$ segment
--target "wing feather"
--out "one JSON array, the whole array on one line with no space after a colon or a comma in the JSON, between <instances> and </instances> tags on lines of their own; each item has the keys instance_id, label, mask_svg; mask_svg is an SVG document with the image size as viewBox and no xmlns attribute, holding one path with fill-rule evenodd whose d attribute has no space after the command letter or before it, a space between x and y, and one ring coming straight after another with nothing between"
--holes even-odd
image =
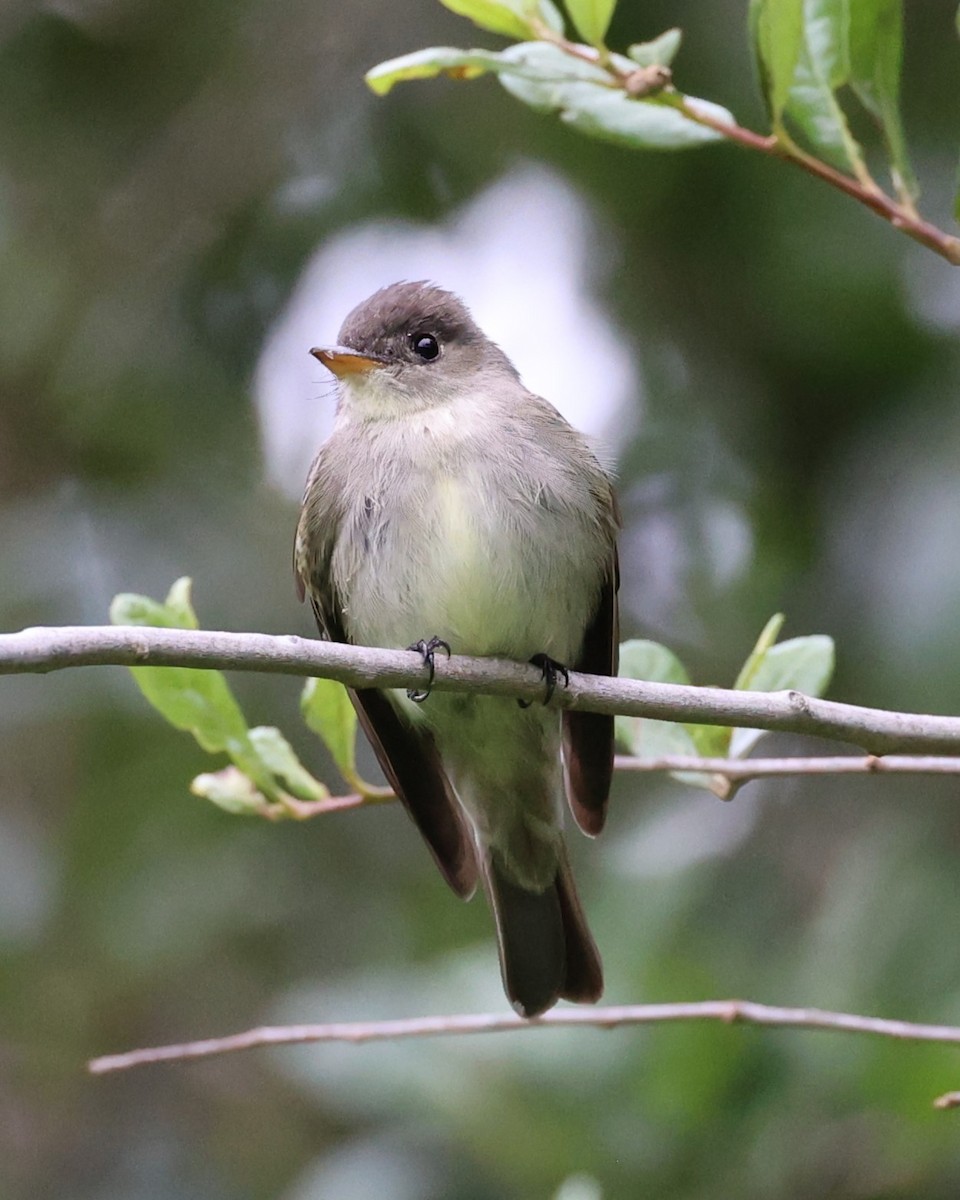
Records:
<instances>
[{"instance_id":1,"label":"wing feather","mask_svg":"<svg viewBox=\"0 0 960 1200\"><path fill-rule=\"evenodd\" d=\"M382 770L424 838L444 878L457 894L467 899L476 887L478 868L472 833L443 768L430 733L416 729L401 717L385 693L376 689L347 690ZM325 528L325 537L308 539L313 554L308 558L302 517L294 555L298 595L308 595L319 631L325 640L350 643L343 621L343 608L329 566L336 529Z\"/></svg>"},{"instance_id":2,"label":"wing feather","mask_svg":"<svg viewBox=\"0 0 960 1200\"><path fill-rule=\"evenodd\" d=\"M564 759L568 802L578 824L585 833L594 836L600 833L605 822L607 802L612 779L614 751L614 717L603 714L571 711L563 713ZM618 606L619 568L617 554L614 547L609 573L601 589L597 608L585 634L580 655L573 667L578 672L616 677L618 669L619 645L619 623Z\"/></svg>"}]
</instances>

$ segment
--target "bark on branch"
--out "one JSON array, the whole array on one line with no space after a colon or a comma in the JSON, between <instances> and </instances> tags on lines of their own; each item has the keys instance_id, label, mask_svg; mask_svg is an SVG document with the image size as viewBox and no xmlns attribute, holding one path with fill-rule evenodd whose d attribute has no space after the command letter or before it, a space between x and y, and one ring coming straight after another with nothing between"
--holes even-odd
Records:
<instances>
[{"instance_id":1,"label":"bark on branch","mask_svg":"<svg viewBox=\"0 0 960 1200\"><path fill-rule=\"evenodd\" d=\"M269 1027L260 1027L230 1036L136 1050L92 1059L88 1064L89 1072L100 1075L152 1063L191 1060L266 1046L329 1042L361 1042L565 1027L608 1029L643 1024L713 1020L728 1024L740 1023L763 1026L866 1034L902 1040L960 1045L960 1027L914 1023L818 1009L772 1006L744 1000L710 1000L698 1002L560 1009L530 1020L504 1014L474 1014L379 1021Z\"/></svg>"},{"instance_id":2,"label":"bark on branch","mask_svg":"<svg viewBox=\"0 0 960 1200\"><path fill-rule=\"evenodd\" d=\"M427 673L419 653L365 648L298 637L144 627L70 626L33 628L0 636L0 674L39 673L90 665L175 666L326 677L353 687L424 687ZM556 689L551 706L651 718L807 734L855 745L872 754L960 754L960 717L887 711L813 698L795 691L765 693L617 679L571 673L568 687ZM541 671L530 664L456 656L437 658L433 687L439 691L469 691L535 701L543 698Z\"/></svg>"}]
</instances>

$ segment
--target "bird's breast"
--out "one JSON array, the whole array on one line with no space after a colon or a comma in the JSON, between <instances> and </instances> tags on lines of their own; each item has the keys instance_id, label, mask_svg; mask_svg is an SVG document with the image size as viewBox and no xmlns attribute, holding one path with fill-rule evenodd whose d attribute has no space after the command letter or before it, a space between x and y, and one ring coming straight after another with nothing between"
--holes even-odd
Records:
<instances>
[{"instance_id":1,"label":"bird's breast","mask_svg":"<svg viewBox=\"0 0 960 1200\"><path fill-rule=\"evenodd\" d=\"M465 468L458 473L440 472L395 488L389 496L365 497L354 506L351 535L343 539L333 562L351 639L369 645L404 646L422 638L441 637L458 653L526 658L541 652L569 662L575 654L599 584L599 571L590 547L587 523L537 504L535 487L525 496L494 471Z\"/></svg>"}]
</instances>

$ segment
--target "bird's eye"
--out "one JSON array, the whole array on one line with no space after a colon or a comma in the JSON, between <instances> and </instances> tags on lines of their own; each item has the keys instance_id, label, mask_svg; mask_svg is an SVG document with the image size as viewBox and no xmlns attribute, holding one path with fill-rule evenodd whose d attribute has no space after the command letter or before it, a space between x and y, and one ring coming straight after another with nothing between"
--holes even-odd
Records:
<instances>
[{"instance_id":1,"label":"bird's eye","mask_svg":"<svg viewBox=\"0 0 960 1200\"><path fill-rule=\"evenodd\" d=\"M414 352L424 361L433 361L440 355L440 347L436 337L429 334L423 334L421 335L415 335L412 340Z\"/></svg>"}]
</instances>

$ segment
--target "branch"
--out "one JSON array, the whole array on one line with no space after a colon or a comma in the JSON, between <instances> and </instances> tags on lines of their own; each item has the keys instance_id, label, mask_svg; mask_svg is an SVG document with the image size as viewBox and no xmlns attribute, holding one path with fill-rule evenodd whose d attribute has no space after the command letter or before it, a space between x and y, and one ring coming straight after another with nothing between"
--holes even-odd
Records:
<instances>
[{"instance_id":1,"label":"branch","mask_svg":"<svg viewBox=\"0 0 960 1200\"><path fill-rule=\"evenodd\" d=\"M960 238L946 233L921 217L910 202L900 202L890 197L871 179L860 180L837 169L800 149L787 138L775 134L763 135L734 123L721 120L695 103L690 103L672 87L670 70L662 67L648 80L649 69L626 71L595 49L571 42L540 22L536 31L540 38L557 46L572 58L589 62L604 69L629 95L659 93L690 120L711 129L728 140L745 147L791 163L856 200L919 243L930 249L954 265L960 265Z\"/></svg>"},{"instance_id":2,"label":"branch","mask_svg":"<svg viewBox=\"0 0 960 1200\"><path fill-rule=\"evenodd\" d=\"M379 1021L264 1027L225 1037L142 1049L96 1058L87 1063L90 1073L100 1075L152 1063L198 1059L260 1047L323 1042L365 1042L449 1035L501 1032L538 1028L581 1027L604 1029L645 1024L713 1020L725 1023L857 1033L904 1040L960 1046L960 1027L914 1023L811 1008L777 1007L744 1000L711 1000L697 1002L557 1010L529 1020L506 1014L472 1014Z\"/></svg>"},{"instance_id":3,"label":"branch","mask_svg":"<svg viewBox=\"0 0 960 1200\"><path fill-rule=\"evenodd\" d=\"M618 755L615 759L616 770L641 773L672 772L688 772L720 775L727 779L744 782L760 778L804 775L891 774L960 775L960 756L905 756L887 755L765 758L745 759L703 758L697 756L669 755L646 758Z\"/></svg>"},{"instance_id":4,"label":"branch","mask_svg":"<svg viewBox=\"0 0 960 1200\"><path fill-rule=\"evenodd\" d=\"M70 626L55 628L38 627L0 636L0 674L42 673L88 665L171 666L248 671L334 679L349 687L422 688L429 682L421 656L415 652L367 648L291 636L143 627ZM682 722L753 728L817 736L858 745L871 754L960 754L960 718L875 709L813 698L793 690L767 693L608 678L570 672L569 686L556 689L550 707ZM544 698L540 668L502 660L454 656L436 659L433 688L438 691L462 691L536 701Z\"/></svg>"},{"instance_id":5,"label":"branch","mask_svg":"<svg viewBox=\"0 0 960 1200\"><path fill-rule=\"evenodd\" d=\"M869 185L790 145L773 135L765 136L740 126L717 119L697 106L682 101L676 106L688 119L705 126L740 145L789 162L850 196L914 240L932 250L953 265L960 265L960 238L946 233L921 217L912 206L895 201L874 183Z\"/></svg>"}]
</instances>

